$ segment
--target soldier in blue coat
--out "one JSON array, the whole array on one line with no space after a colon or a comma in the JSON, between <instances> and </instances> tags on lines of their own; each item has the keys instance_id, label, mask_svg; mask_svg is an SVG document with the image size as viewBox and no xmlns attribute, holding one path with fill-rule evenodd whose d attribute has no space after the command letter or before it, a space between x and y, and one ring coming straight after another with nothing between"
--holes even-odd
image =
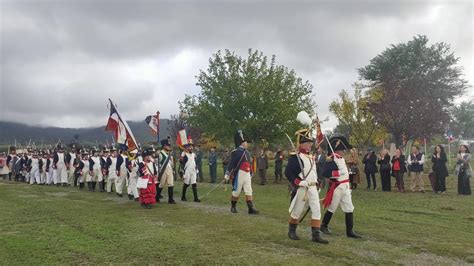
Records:
<instances>
[{"instance_id":1,"label":"soldier in blue coat","mask_svg":"<svg viewBox=\"0 0 474 266\"><path fill-rule=\"evenodd\" d=\"M231 212L233 213L237 213L236 204L243 189L246 196L246 201L248 209L248 213L254 215L260 213L253 207L253 192L251 184L252 171L251 162L251 156L247 149L248 142L251 142L246 134L242 130L238 130L234 137L234 141L236 149L231 152L231 159L224 177L226 181L230 179L232 181L232 185Z\"/></svg>"}]
</instances>

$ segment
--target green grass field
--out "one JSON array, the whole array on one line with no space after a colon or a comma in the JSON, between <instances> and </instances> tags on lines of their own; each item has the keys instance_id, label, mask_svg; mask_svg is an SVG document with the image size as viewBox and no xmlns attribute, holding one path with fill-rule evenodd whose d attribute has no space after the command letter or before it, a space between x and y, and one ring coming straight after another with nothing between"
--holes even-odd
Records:
<instances>
[{"instance_id":1,"label":"green grass field","mask_svg":"<svg viewBox=\"0 0 474 266\"><path fill-rule=\"evenodd\" d=\"M352 192L355 206L355 230L364 236L362 240L348 239L345 235L344 215L338 209L330 224L335 235L324 237L330 241L329 245L311 243L308 217L297 229L302 241L292 241L287 238L288 198L286 184L254 185L255 206L262 213L257 216L248 216L243 199L238 206L239 214L232 214L229 210L230 187L218 189L198 203L177 201L178 205L158 204L151 210L142 209L137 203L105 193L80 191L75 188L49 187L0 181L0 265L90 264L108 263L117 264L328 264L397 264L424 265L441 264L447 265L474 263L474 198L456 195L454 176L449 176L448 181L448 195L370 191L361 188ZM197 186L201 195L213 188L213 184L201 183ZM176 198L179 199L182 183L178 180Z\"/></svg>"}]
</instances>

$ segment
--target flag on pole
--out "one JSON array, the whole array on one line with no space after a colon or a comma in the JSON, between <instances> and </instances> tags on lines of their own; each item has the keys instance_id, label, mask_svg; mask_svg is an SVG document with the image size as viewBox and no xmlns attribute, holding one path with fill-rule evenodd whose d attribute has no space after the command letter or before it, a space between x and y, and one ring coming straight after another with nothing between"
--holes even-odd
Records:
<instances>
[{"instance_id":1,"label":"flag on pole","mask_svg":"<svg viewBox=\"0 0 474 266\"><path fill-rule=\"evenodd\" d=\"M159 135L159 113L158 111L156 115L150 115L145 118L145 121L150 128L152 132L153 135Z\"/></svg>"},{"instance_id":2,"label":"flag on pole","mask_svg":"<svg viewBox=\"0 0 474 266\"><path fill-rule=\"evenodd\" d=\"M320 122L319 118L317 116L316 120L316 124L317 134L316 139L317 137L317 146L321 145L324 140L324 136L321 129Z\"/></svg>"},{"instance_id":3,"label":"flag on pole","mask_svg":"<svg viewBox=\"0 0 474 266\"><path fill-rule=\"evenodd\" d=\"M138 152L138 146L136 141L126 121L121 118L116 107L109 98L110 104L110 114L105 130L113 132L115 141L122 149L126 149L128 151L129 157L134 158Z\"/></svg>"},{"instance_id":4,"label":"flag on pole","mask_svg":"<svg viewBox=\"0 0 474 266\"><path fill-rule=\"evenodd\" d=\"M184 145L188 144L188 139L187 134L185 129L182 129L178 131L176 139L176 143L179 147L183 147Z\"/></svg>"}]
</instances>

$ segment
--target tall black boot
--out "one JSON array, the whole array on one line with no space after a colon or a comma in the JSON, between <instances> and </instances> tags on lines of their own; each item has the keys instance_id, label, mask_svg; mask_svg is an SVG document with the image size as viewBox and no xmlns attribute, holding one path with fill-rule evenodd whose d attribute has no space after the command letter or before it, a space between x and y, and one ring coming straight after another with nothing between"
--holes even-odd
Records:
<instances>
[{"instance_id":1,"label":"tall black boot","mask_svg":"<svg viewBox=\"0 0 474 266\"><path fill-rule=\"evenodd\" d=\"M170 186L172 187L168 187L168 203L171 204L176 204L176 203L174 199L174 187Z\"/></svg>"},{"instance_id":2,"label":"tall black boot","mask_svg":"<svg viewBox=\"0 0 474 266\"><path fill-rule=\"evenodd\" d=\"M74 185L73 183L74 187L77 187L77 183L79 176L77 175L75 175L74 180Z\"/></svg>"},{"instance_id":3,"label":"tall black boot","mask_svg":"<svg viewBox=\"0 0 474 266\"><path fill-rule=\"evenodd\" d=\"M93 181L95 182L92 182L92 192L95 192L95 190L97 182Z\"/></svg>"},{"instance_id":4,"label":"tall black boot","mask_svg":"<svg viewBox=\"0 0 474 266\"><path fill-rule=\"evenodd\" d=\"M90 191L92 191L92 182L88 181L90 182L87 182L89 192Z\"/></svg>"},{"instance_id":5,"label":"tall black boot","mask_svg":"<svg viewBox=\"0 0 474 266\"><path fill-rule=\"evenodd\" d=\"M99 182L99 188L100 192L105 192L105 181L103 180Z\"/></svg>"},{"instance_id":6,"label":"tall black boot","mask_svg":"<svg viewBox=\"0 0 474 266\"><path fill-rule=\"evenodd\" d=\"M198 198L197 189L197 184L192 184L192 189L194 197L194 202L200 202L202 201Z\"/></svg>"},{"instance_id":7,"label":"tall black boot","mask_svg":"<svg viewBox=\"0 0 474 266\"><path fill-rule=\"evenodd\" d=\"M321 224L321 229L320 227L321 232L325 233L326 234L332 234L330 229L329 229L328 225L332 217L333 213L327 210L324 216L323 220Z\"/></svg>"},{"instance_id":8,"label":"tall black boot","mask_svg":"<svg viewBox=\"0 0 474 266\"><path fill-rule=\"evenodd\" d=\"M299 240L301 239L297 236L296 232L297 226L297 224L295 224L289 223L289 226L288 237L293 240Z\"/></svg>"},{"instance_id":9,"label":"tall black boot","mask_svg":"<svg viewBox=\"0 0 474 266\"><path fill-rule=\"evenodd\" d=\"M161 202L160 201L160 199L161 193L163 188L160 188L157 183L157 192L155 198L157 203Z\"/></svg>"},{"instance_id":10,"label":"tall black boot","mask_svg":"<svg viewBox=\"0 0 474 266\"><path fill-rule=\"evenodd\" d=\"M260 212L256 210L253 206L253 202L251 201L247 201L248 211L249 214L255 214L255 215L259 213Z\"/></svg>"},{"instance_id":11,"label":"tall black boot","mask_svg":"<svg viewBox=\"0 0 474 266\"><path fill-rule=\"evenodd\" d=\"M345 213L346 231L347 237L354 238L361 238L361 236L353 231L353 214L352 212L350 213Z\"/></svg>"},{"instance_id":12,"label":"tall black boot","mask_svg":"<svg viewBox=\"0 0 474 266\"><path fill-rule=\"evenodd\" d=\"M81 182L79 184L79 189L82 190L83 190L84 186L84 184L85 183Z\"/></svg>"},{"instance_id":13,"label":"tall black boot","mask_svg":"<svg viewBox=\"0 0 474 266\"><path fill-rule=\"evenodd\" d=\"M330 242L326 240L321 238L321 232L319 228L315 227L311 227L312 237L312 241L315 242L323 244L327 244Z\"/></svg>"},{"instance_id":14,"label":"tall black boot","mask_svg":"<svg viewBox=\"0 0 474 266\"><path fill-rule=\"evenodd\" d=\"M237 211L236 207L237 201L231 200L231 212L233 213L237 213Z\"/></svg>"},{"instance_id":15,"label":"tall black boot","mask_svg":"<svg viewBox=\"0 0 474 266\"><path fill-rule=\"evenodd\" d=\"M186 196L186 191L189 185L185 184L183 184L182 195L181 200L183 201L187 201Z\"/></svg>"}]
</instances>

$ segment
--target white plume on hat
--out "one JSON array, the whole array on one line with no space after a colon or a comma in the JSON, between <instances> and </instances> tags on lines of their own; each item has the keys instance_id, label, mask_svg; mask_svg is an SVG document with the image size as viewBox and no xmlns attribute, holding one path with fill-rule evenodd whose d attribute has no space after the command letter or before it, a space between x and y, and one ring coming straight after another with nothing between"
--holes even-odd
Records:
<instances>
[{"instance_id":1,"label":"white plume on hat","mask_svg":"<svg viewBox=\"0 0 474 266\"><path fill-rule=\"evenodd\" d=\"M303 111L300 111L297 115L297 120L304 125L310 127L312 124L312 120L307 112Z\"/></svg>"}]
</instances>

